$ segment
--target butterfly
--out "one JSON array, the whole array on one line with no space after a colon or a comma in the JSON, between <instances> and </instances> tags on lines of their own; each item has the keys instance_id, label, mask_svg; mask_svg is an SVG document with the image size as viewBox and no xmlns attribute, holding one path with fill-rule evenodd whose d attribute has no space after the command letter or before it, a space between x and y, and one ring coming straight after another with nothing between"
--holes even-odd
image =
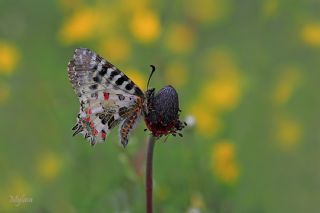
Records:
<instances>
[{"instance_id":1,"label":"butterfly","mask_svg":"<svg viewBox=\"0 0 320 213\"><path fill-rule=\"evenodd\" d=\"M179 132L187 125L179 120L179 106L178 95L175 89L171 86L167 86L156 93L154 88L148 89L145 93L130 79L122 72L108 61L89 49L85 48L76 48L73 57L70 61L67 68L68 76L73 88L79 99L80 105L80 110L77 117L77 121L75 125L72 129L75 131L73 135L82 134L93 146L98 142L105 141L113 128L119 125L119 134L121 144L125 147L128 143L128 137L140 117L144 117L145 122L147 127L155 137L159 137L171 134L175 135L177 133L182 136ZM149 77L148 84L153 73L156 68L152 65L153 70Z\"/></svg>"}]
</instances>

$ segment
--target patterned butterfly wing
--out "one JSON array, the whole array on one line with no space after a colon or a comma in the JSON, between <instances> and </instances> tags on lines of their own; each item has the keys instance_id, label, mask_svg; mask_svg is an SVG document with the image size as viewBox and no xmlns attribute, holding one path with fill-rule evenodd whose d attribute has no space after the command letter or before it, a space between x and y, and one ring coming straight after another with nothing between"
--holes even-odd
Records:
<instances>
[{"instance_id":1,"label":"patterned butterfly wing","mask_svg":"<svg viewBox=\"0 0 320 213\"><path fill-rule=\"evenodd\" d=\"M73 129L75 130L74 135L80 133L86 137L90 142L93 145L100 141L105 140L110 130L121 122L120 134L121 142L124 146L128 144L128 135L139 117L140 117L144 99L144 94L127 76L110 63L97 54L90 50L85 48L77 48L74 53L73 58L68 65L68 75L74 89L79 98L80 104L80 111L77 118L77 122Z\"/></svg>"}]
</instances>

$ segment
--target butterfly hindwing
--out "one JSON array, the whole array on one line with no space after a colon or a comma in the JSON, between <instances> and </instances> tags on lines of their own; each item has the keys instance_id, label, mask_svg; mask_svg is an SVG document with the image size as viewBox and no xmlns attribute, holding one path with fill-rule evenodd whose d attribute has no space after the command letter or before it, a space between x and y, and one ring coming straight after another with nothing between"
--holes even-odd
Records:
<instances>
[{"instance_id":1,"label":"butterfly hindwing","mask_svg":"<svg viewBox=\"0 0 320 213\"><path fill-rule=\"evenodd\" d=\"M68 65L68 75L74 89L79 98L80 104L80 111L78 115L77 122L74 128L75 134L82 133L91 143L93 145L106 138L111 129L121 122L123 122L134 114L138 116L140 113L142 107L143 93L127 76L99 55L88 49L82 48L76 49L72 59Z\"/></svg>"}]
</instances>

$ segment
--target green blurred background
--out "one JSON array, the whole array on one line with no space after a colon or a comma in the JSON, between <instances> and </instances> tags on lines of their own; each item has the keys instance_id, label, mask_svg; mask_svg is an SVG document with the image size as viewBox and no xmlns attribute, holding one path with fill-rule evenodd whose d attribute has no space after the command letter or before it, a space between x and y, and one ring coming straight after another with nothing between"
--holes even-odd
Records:
<instances>
[{"instance_id":1,"label":"green blurred background","mask_svg":"<svg viewBox=\"0 0 320 213\"><path fill-rule=\"evenodd\" d=\"M320 149L319 114L320 100L317 96L319 91L320 65L320 2L315 0L263 0L259 1L211 0L166 1L126 0L117 1L99 0L19 1L0 0L0 7L0 170L0 212L144 212L145 204L144 183L144 159L147 133L143 132L144 124L142 120L131 137L128 147L124 150L119 144L117 129L112 132L106 143L96 145L93 149L81 136L73 137L71 129L75 122L79 107L78 100L72 89L67 76L66 67L76 47L86 47L94 50L113 63L144 89L150 70L149 63L158 67L151 84L158 89L168 84L173 85L179 93L182 115L191 125L185 129L183 138L169 137L165 144L162 139L156 144L154 160L154 203L156 212L273 212L318 212L320 203ZM24 198L25 202L15 203L12 197Z\"/></svg>"}]
</instances>

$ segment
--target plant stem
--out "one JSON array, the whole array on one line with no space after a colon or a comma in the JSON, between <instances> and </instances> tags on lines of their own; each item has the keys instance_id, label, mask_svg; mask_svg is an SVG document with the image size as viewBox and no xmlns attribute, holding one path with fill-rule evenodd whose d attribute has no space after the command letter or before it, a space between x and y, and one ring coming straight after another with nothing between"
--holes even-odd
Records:
<instances>
[{"instance_id":1,"label":"plant stem","mask_svg":"<svg viewBox=\"0 0 320 213\"><path fill-rule=\"evenodd\" d=\"M148 139L147 146L147 150L146 169L146 212L148 213L152 213L153 211L153 206L152 202L153 200L152 196L153 186L153 178L152 176L153 172L152 168L153 162L153 152L156 139L157 138L151 135L150 135Z\"/></svg>"}]
</instances>

